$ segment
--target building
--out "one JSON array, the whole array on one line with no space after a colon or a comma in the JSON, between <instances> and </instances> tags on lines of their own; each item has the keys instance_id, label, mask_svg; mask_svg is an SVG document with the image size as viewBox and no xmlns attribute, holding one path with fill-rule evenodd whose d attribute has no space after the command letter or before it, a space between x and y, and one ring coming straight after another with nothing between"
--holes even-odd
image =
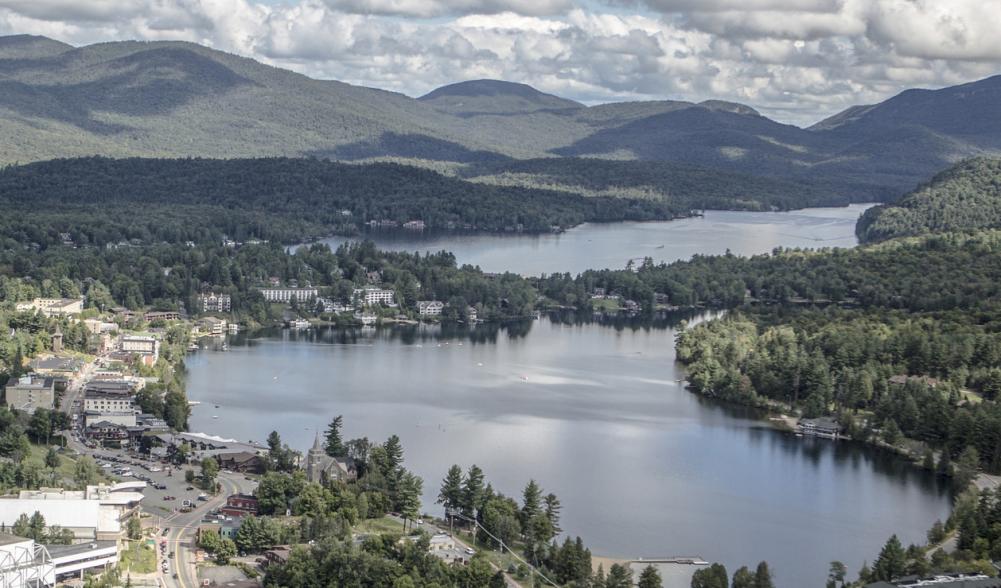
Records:
<instances>
[{"instance_id":1,"label":"building","mask_svg":"<svg viewBox=\"0 0 1001 588\"><path fill-rule=\"evenodd\" d=\"M227 330L227 321L225 320L214 317L206 317L199 320L199 327L207 334L213 336L223 336Z\"/></svg>"},{"instance_id":2,"label":"building","mask_svg":"<svg viewBox=\"0 0 1001 588\"><path fill-rule=\"evenodd\" d=\"M245 451L239 451L240 452L222 453L216 454L216 458L219 462L221 470L222 469L243 473L262 474L266 472L267 468L267 463L265 459L256 453Z\"/></svg>"},{"instance_id":3,"label":"building","mask_svg":"<svg viewBox=\"0 0 1001 588\"><path fill-rule=\"evenodd\" d=\"M116 541L125 538L127 521L137 513L143 497L143 493L129 490L134 484L102 485L87 486L85 490L71 491L56 489L22 490L17 497L0 497L0 524L9 529L22 514L41 513L47 525L72 530L75 542Z\"/></svg>"},{"instance_id":4,"label":"building","mask_svg":"<svg viewBox=\"0 0 1001 588\"><path fill-rule=\"evenodd\" d=\"M403 223L402 228L410 230L416 230L423 231L426 227L426 223L422 220L411 220Z\"/></svg>"},{"instance_id":5,"label":"building","mask_svg":"<svg viewBox=\"0 0 1001 588\"><path fill-rule=\"evenodd\" d=\"M228 294L207 293L200 296L199 301L202 312L208 312L227 313L231 311L231 296Z\"/></svg>"},{"instance_id":6,"label":"building","mask_svg":"<svg viewBox=\"0 0 1001 588\"><path fill-rule=\"evenodd\" d=\"M292 546L277 546L264 552L263 554L265 562L265 566L277 564L283 564L287 563L292 552Z\"/></svg>"},{"instance_id":7,"label":"building","mask_svg":"<svg viewBox=\"0 0 1001 588\"><path fill-rule=\"evenodd\" d=\"M155 338L150 336L128 335L122 335L120 338L120 347L123 352L140 356L146 365L151 365L155 363L159 356L160 341Z\"/></svg>"},{"instance_id":8,"label":"building","mask_svg":"<svg viewBox=\"0 0 1001 588\"><path fill-rule=\"evenodd\" d=\"M128 439L128 428L137 426L137 414L133 411L86 411L84 415L84 421L88 434L109 439Z\"/></svg>"},{"instance_id":9,"label":"building","mask_svg":"<svg viewBox=\"0 0 1001 588\"><path fill-rule=\"evenodd\" d=\"M311 482L320 482L324 480L352 480L357 478L357 471L353 461L348 458L337 458L327 455L322 445L319 432L317 432L313 446L307 453L306 470L307 479Z\"/></svg>"},{"instance_id":10,"label":"building","mask_svg":"<svg viewBox=\"0 0 1001 588\"><path fill-rule=\"evenodd\" d=\"M361 289L355 289L353 292L353 297L355 301L367 305L383 304L389 306L393 306L395 294L392 290L388 290L375 287L366 287Z\"/></svg>"},{"instance_id":11,"label":"building","mask_svg":"<svg viewBox=\"0 0 1001 588\"><path fill-rule=\"evenodd\" d=\"M227 516L235 517L256 516L258 513L258 500L254 495L240 494L234 494L227 497L226 504L219 508L220 513Z\"/></svg>"},{"instance_id":12,"label":"building","mask_svg":"<svg viewBox=\"0 0 1001 588\"><path fill-rule=\"evenodd\" d=\"M256 455L262 455L267 453L268 447L201 433L178 433L174 434L164 433L155 436L167 447L168 455L184 444L188 444L190 451L189 455L192 460L199 461L206 457L215 457L244 452Z\"/></svg>"},{"instance_id":13,"label":"building","mask_svg":"<svg viewBox=\"0 0 1001 588\"><path fill-rule=\"evenodd\" d=\"M54 405L55 393L55 385L52 377L42 377L32 374L20 377L15 383L5 385L5 404L12 409L33 413L39 408L52 409Z\"/></svg>"},{"instance_id":14,"label":"building","mask_svg":"<svg viewBox=\"0 0 1001 588\"><path fill-rule=\"evenodd\" d=\"M323 307L323 312L328 314L353 312L354 308L341 302L326 298L319 298L317 302Z\"/></svg>"},{"instance_id":15,"label":"building","mask_svg":"<svg viewBox=\"0 0 1001 588\"><path fill-rule=\"evenodd\" d=\"M30 302L18 303L15 310L22 311L40 311L47 317L56 316L66 316L78 314L83 311L84 298L36 298Z\"/></svg>"},{"instance_id":16,"label":"building","mask_svg":"<svg viewBox=\"0 0 1001 588\"><path fill-rule=\"evenodd\" d=\"M55 567L52 562L49 552L45 546L35 543L32 539L24 538L0 532L0 586L7 588L35 588L43 586L52 586L55 582Z\"/></svg>"},{"instance_id":17,"label":"building","mask_svg":"<svg viewBox=\"0 0 1001 588\"><path fill-rule=\"evenodd\" d=\"M435 300L429 301L418 301L417 308L420 316L440 316L444 308L444 304L443 302Z\"/></svg>"},{"instance_id":18,"label":"building","mask_svg":"<svg viewBox=\"0 0 1001 588\"><path fill-rule=\"evenodd\" d=\"M94 541L96 542L83 543L72 545L51 545L47 547L54 569L57 582L76 578L83 579L85 572L92 572L99 573L104 571L118 563L118 547L116 541Z\"/></svg>"},{"instance_id":19,"label":"building","mask_svg":"<svg viewBox=\"0 0 1001 588\"><path fill-rule=\"evenodd\" d=\"M134 400L131 393L124 394L116 392L96 390L89 388L85 391L84 406L84 411L88 413L135 413L135 407Z\"/></svg>"},{"instance_id":20,"label":"building","mask_svg":"<svg viewBox=\"0 0 1001 588\"><path fill-rule=\"evenodd\" d=\"M1001 588L1001 578L991 578L983 574L950 573L924 577L914 576L908 576L893 580L889 582L883 581L867 584L865 588L962 588Z\"/></svg>"},{"instance_id":21,"label":"building","mask_svg":"<svg viewBox=\"0 0 1001 588\"><path fill-rule=\"evenodd\" d=\"M150 311L143 314L145 322L164 321L169 321L180 320L182 315L177 311Z\"/></svg>"},{"instance_id":22,"label":"building","mask_svg":"<svg viewBox=\"0 0 1001 588\"><path fill-rule=\"evenodd\" d=\"M290 303L293 299L299 302L304 302L312 298L317 297L319 292L316 288L290 288L262 288L259 290L264 297L268 302L285 303Z\"/></svg>"},{"instance_id":23,"label":"building","mask_svg":"<svg viewBox=\"0 0 1001 588\"><path fill-rule=\"evenodd\" d=\"M838 438L841 430L839 423L834 419L830 417L821 417L812 419L800 419L797 425L797 433L804 435L815 436L834 439Z\"/></svg>"}]
</instances>

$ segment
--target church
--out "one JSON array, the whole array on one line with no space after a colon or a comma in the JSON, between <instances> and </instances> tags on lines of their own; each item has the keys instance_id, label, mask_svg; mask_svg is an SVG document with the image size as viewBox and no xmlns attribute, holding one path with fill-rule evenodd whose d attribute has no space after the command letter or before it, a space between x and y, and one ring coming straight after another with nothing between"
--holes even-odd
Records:
<instances>
[{"instance_id":1,"label":"church","mask_svg":"<svg viewBox=\"0 0 1001 588\"><path fill-rule=\"evenodd\" d=\"M347 481L357 479L357 472L354 462L349 458L337 458L327 455L323 447L319 432L317 432L313 446L308 452L306 460L306 476L308 481L321 483L332 480L340 480Z\"/></svg>"}]
</instances>

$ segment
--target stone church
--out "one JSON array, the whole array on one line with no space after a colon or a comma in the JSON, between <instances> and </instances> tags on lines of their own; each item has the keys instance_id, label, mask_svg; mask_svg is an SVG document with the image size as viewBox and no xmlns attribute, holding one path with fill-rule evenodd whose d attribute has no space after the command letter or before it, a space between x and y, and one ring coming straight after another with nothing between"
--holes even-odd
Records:
<instances>
[{"instance_id":1,"label":"stone church","mask_svg":"<svg viewBox=\"0 0 1001 588\"><path fill-rule=\"evenodd\" d=\"M353 480L357 478L357 472L354 462L349 458L335 458L327 455L324 449L319 432L317 432L313 446L308 452L306 460L306 477L311 482L323 482L333 480Z\"/></svg>"}]
</instances>

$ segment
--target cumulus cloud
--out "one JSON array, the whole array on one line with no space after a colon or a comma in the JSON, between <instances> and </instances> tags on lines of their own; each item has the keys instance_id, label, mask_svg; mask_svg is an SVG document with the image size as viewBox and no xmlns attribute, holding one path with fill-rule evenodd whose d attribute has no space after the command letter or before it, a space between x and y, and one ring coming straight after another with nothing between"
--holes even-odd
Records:
<instances>
[{"instance_id":1,"label":"cumulus cloud","mask_svg":"<svg viewBox=\"0 0 1001 588\"><path fill-rule=\"evenodd\" d=\"M590 103L615 100L684 99L721 99L748 103L764 113L787 122L807 124L849 106L882 100L908 87L949 85L998 73L1001 49L994 36L1001 25L1001 0L617 0L87 0L0 0L0 33L38 33L76 44L127 39L179 39L197 42L314 76L420 95L440 85L466 79L498 78L527 83L549 92Z\"/></svg>"}]
</instances>

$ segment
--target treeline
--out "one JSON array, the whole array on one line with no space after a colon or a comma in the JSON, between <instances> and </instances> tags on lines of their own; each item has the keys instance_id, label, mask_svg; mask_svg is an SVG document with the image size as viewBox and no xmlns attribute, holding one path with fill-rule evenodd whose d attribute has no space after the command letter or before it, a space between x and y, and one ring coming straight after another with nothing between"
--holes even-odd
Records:
<instances>
[{"instance_id":1,"label":"treeline","mask_svg":"<svg viewBox=\"0 0 1001 588\"><path fill-rule=\"evenodd\" d=\"M850 190L827 189L813 182L755 176L666 161L623 161L588 158L546 158L540 159L503 161L475 164L461 171L462 175L481 183L557 190L595 195L605 195L638 198L662 198L679 210L721 209L726 210L784 210L814 206L836 206L850 203Z\"/></svg>"},{"instance_id":2,"label":"treeline","mask_svg":"<svg viewBox=\"0 0 1001 588\"><path fill-rule=\"evenodd\" d=\"M966 231L1001 227L1001 159L975 158L961 163L935 176L929 183L894 203L870 208L857 223L857 235L862 242L872 242L905 236L913 236L952 231Z\"/></svg>"},{"instance_id":3,"label":"treeline","mask_svg":"<svg viewBox=\"0 0 1001 588\"><path fill-rule=\"evenodd\" d=\"M173 243L219 241L224 235L239 241L255 238L292 243L337 232L353 234L369 221L422 221L430 228L466 227L486 231L522 230L530 232L549 231L551 226L569 227L588 221L671 219L689 211L664 200L589 198L563 192L477 184L410 166L387 163L352 165L313 159L274 158L217 160L205 159L114 159L94 157L42 162L0 169L0 202L8 213L0 223L0 234L26 245L32 243L45 247L62 243L61 233L68 233L76 245L102 245L132 240Z\"/></svg>"}]
</instances>

